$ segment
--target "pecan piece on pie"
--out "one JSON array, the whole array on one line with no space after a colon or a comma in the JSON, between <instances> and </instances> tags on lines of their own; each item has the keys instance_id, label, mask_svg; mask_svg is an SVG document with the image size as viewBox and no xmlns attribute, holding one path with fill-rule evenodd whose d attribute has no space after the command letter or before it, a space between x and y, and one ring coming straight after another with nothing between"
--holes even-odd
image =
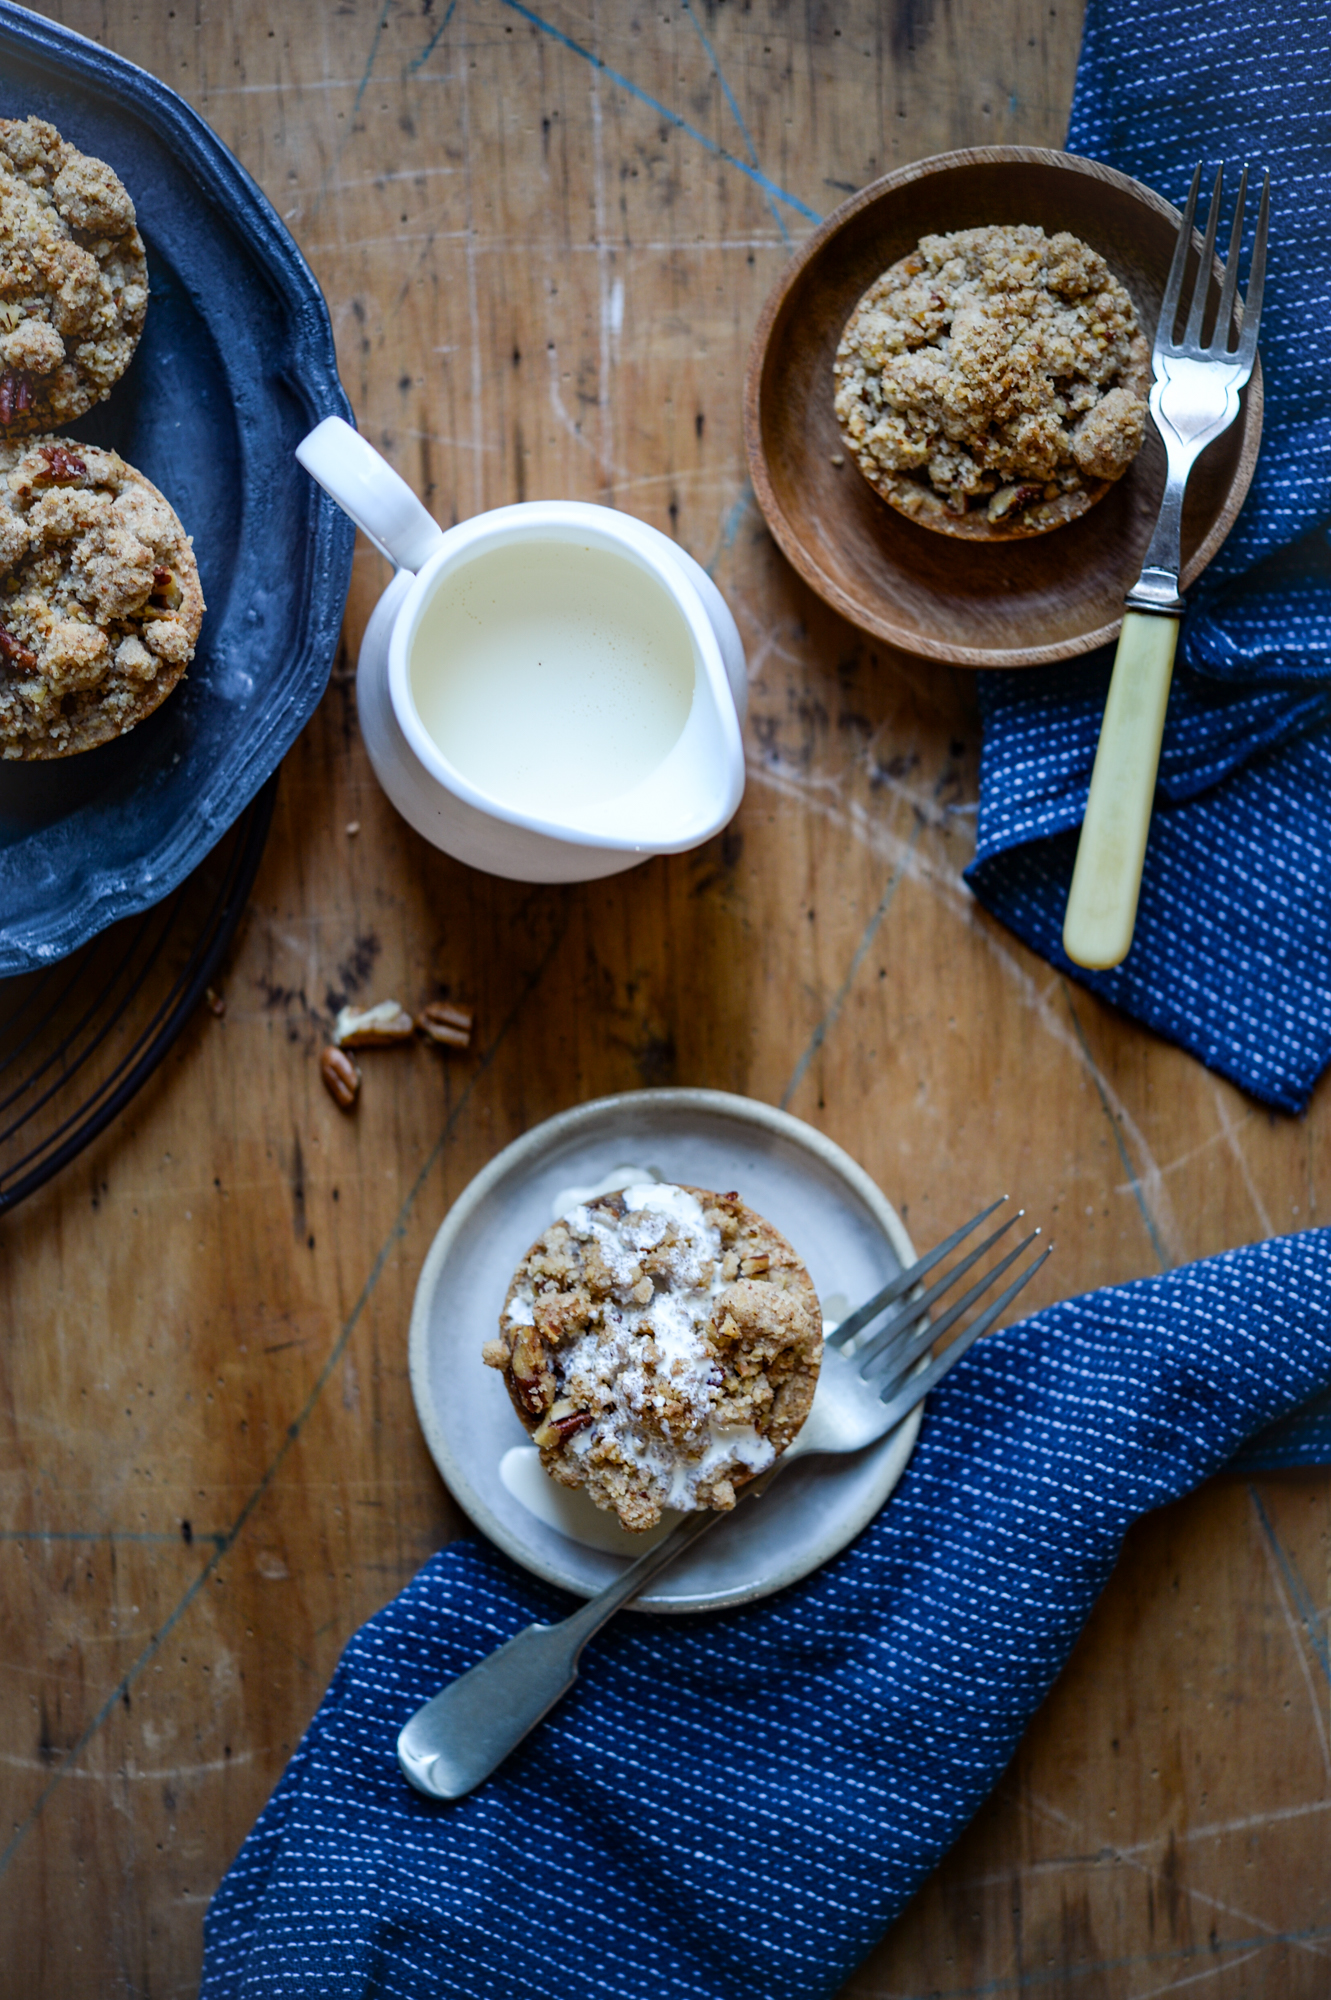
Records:
<instances>
[{"instance_id":1,"label":"pecan piece on pie","mask_svg":"<svg viewBox=\"0 0 1331 2000\"><path fill-rule=\"evenodd\" d=\"M560 1399L552 1408L548 1416L533 1434L534 1443L542 1447L561 1444L580 1431L589 1427L596 1421L591 1410L575 1408L567 1399Z\"/></svg>"},{"instance_id":2,"label":"pecan piece on pie","mask_svg":"<svg viewBox=\"0 0 1331 2000\"><path fill-rule=\"evenodd\" d=\"M56 442L38 447L39 454L48 467L50 479L56 483L66 483L85 477L87 473L87 463L62 443Z\"/></svg>"},{"instance_id":3,"label":"pecan piece on pie","mask_svg":"<svg viewBox=\"0 0 1331 2000\"><path fill-rule=\"evenodd\" d=\"M0 626L0 655L8 665L26 672L31 672L37 665L36 655L16 639L4 628Z\"/></svg>"},{"instance_id":4,"label":"pecan piece on pie","mask_svg":"<svg viewBox=\"0 0 1331 2000\"><path fill-rule=\"evenodd\" d=\"M31 382L26 370L5 369L0 375L0 424L7 427L18 417L26 414L31 406Z\"/></svg>"},{"instance_id":5,"label":"pecan piece on pie","mask_svg":"<svg viewBox=\"0 0 1331 2000\"><path fill-rule=\"evenodd\" d=\"M509 1366L509 1372L514 1394L526 1412L533 1417L543 1417L553 1401L554 1375L548 1364L540 1337L533 1329L524 1329L514 1338Z\"/></svg>"},{"instance_id":6,"label":"pecan piece on pie","mask_svg":"<svg viewBox=\"0 0 1331 2000\"><path fill-rule=\"evenodd\" d=\"M996 492L987 507L987 517L990 522L998 522L1018 513L1032 501L1045 497L1045 485L1039 482L1008 485ZM1057 497L1058 490L1056 486L1051 497Z\"/></svg>"}]
</instances>

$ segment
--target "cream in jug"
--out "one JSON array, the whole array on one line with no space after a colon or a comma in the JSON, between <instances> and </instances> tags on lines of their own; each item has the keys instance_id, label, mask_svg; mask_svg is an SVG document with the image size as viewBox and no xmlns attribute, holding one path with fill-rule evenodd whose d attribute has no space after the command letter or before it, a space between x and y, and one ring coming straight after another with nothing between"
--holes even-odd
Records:
<instances>
[{"instance_id":1,"label":"cream in jug","mask_svg":"<svg viewBox=\"0 0 1331 2000\"><path fill-rule=\"evenodd\" d=\"M694 649L689 629L668 592L632 558L606 547L550 542L492 547L443 580L423 613L411 646L410 681L420 720L444 757L469 783L504 805L558 818L574 802L599 803L628 793L662 763L681 736L694 697Z\"/></svg>"}]
</instances>

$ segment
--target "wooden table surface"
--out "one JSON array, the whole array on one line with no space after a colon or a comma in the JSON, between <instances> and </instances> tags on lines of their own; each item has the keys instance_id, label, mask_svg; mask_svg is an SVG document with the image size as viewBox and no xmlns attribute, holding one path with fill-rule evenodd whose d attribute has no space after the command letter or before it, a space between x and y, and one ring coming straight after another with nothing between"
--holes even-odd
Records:
<instances>
[{"instance_id":1,"label":"wooden table surface","mask_svg":"<svg viewBox=\"0 0 1331 2000\"><path fill-rule=\"evenodd\" d=\"M64 0L43 10L143 64L187 95L264 186L324 285L357 419L445 523L523 497L608 501L670 531L712 571L740 621L752 676L748 793L731 829L702 849L591 887L529 889L472 873L426 847L381 797L358 739L352 677L359 637L388 571L362 544L331 688L283 771L273 835L225 981L226 1018L203 1011L126 1117L0 1228L4 1439L0 1678L5 1794L0 1985L22 1995L174 1997L196 1989L202 1911L322 1696L346 1638L463 1525L424 1448L409 1393L404 1336L417 1268L447 1206L499 1147L551 1112L606 1092L679 1081L783 1103L858 1156L926 1244L1007 1185L1058 1238L1038 1302L1146 1273L1326 1216L1331 1094L1299 1121L1269 1113L1049 969L976 907L960 878L973 841L979 727L969 678L871 649L794 579L754 510L741 443L741 380L749 331L790 250L840 198L893 166L958 144L1061 141L1081 24L1072 0L903 0L792 8L783 1L315 0L285 11L251 0L136 9ZM865 2000L921 1995L1324 1996L1331 1988L1328 1473L1226 1478L1139 1524L1072 1660L989 1804L844 1993ZM340 1116L318 1083L317 1054L341 996L474 1004L475 1048L370 1054L357 1114Z\"/></svg>"}]
</instances>

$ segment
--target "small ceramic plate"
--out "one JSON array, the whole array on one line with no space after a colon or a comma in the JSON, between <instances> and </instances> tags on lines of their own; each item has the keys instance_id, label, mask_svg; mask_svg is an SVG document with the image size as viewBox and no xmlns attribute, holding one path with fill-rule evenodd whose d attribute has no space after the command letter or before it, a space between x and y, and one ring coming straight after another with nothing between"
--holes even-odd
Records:
<instances>
[{"instance_id":1,"label":"small ceramic plate","mask_svg":"<svg viewBox=\"0 0 1331 2000\"><path fill-rule=\"evenodd\" d=\"M664 1179L724 1191L732 1188L787 1236L808 1266L828 1319L838 1319L916 1258L905 1227L873 1181L844 1151L795 1117L750 1099L702 1089L665 1089L602 1098L550 1119L505 1149L463 1192L436 1235L418 1282L410 1328L410 1372L417 1410L430 1451L453 1495L478 1528L515 1560L550 1582L586 1598L609 1584L649 1542L620 1529L581 1495L569 1496L586 1509L586 1528L572 1511L565 1520L600 1546L557 1529L517 1498L523 1451L534 1454L498 1373L482 1364L480 1347L494 1332L511 1273L569 1190L591 1188L626 1163ZM758 1599L799 1579L845 1547L876 1514L902 1475L922 1419L919 1411L861 1455L801 1461L774 1483L769 1494L743 1503L636 1601L639 1610L674 1613L715 1609Z\"/></svg>"}]
</instances>

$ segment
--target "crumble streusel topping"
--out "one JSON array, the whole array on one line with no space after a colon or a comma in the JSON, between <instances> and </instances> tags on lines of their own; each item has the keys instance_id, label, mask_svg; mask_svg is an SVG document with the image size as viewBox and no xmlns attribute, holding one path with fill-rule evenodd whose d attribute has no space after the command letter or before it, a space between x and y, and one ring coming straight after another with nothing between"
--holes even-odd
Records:
<instances>
[{"instance_id":1,"label":"crumble streusel topping","mask_svg":"<svg viewBox=\"0 0 1331 2000\"><path fill-rule=\"evenodd\" d=\"M654 1527L663 1509L733 1508L737 1488L772 1464L793 1438L811 1407L822 1347L821 1315L810 1277L782 1235L733 1196L670 1185L644 1184L582 1204L545 1231L514 1275L500 1320L500 1337L483 1348L485 1362L503 1371L515 1409L539 1446L545 1470L567 1487L584 1487L595 1502L635 1531Z\"/></svg>"},{"instance_id":2,"label":"crumble streusel topping","mask_svg":"<svg viewBox=\"0 0 1331 2000\"><path fill-rule=\"evenodd\" d=\"M927 526L980 535L1040 532L1080 513L1126 470L1143 443L1150 354L1130 298L1099 254L1065 231L1048 238L1039 226L984 227L923 238L914 253L892 266L862 297L844 331L835 362L835 408L839 426L861 471L880 495Z\"/></svg>"},{"instance_id":3,"label":"crumble streusel topping","mask_svg":"<svg viewBox=\"0 0 1331 2000\"><path fill-rule=\"evenodd\" d=\"M0 446L0 754L6 759L45 759L85 750L124 732L155 709L181 678L194 652L205 608L192 546L175 512L155 486L113 452L57 436Z\"/></svg>"},{"instance_id":4,"label":"crumble streusel topping","mask_svg":"<svg viewBox=\"0 0 1331 2000\"><path fill-rule=\"evenodd\" d=\"M144 323L148 298L146 259L132 201L121 180L105 162L80 152L43 119L0 119L0 435L16 436L60 428L103 399L130 363Z\"/></svg>"}]
</instances>

